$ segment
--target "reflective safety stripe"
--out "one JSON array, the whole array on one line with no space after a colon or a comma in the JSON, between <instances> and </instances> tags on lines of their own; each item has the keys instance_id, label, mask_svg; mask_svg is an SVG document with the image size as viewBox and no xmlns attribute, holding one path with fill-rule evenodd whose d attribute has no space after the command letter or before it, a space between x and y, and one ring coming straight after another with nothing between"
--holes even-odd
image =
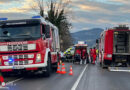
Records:
<instances>
[{"instance_id":1,"label":"reflective safety stripe","mask_svg":"<svg viewBox=\"0 0 130 90\"><path fill-rule=\"evenodd\" d=\"M111 71L117 71L126 72L130 72L130 67L108 67L108 70Z\"/></svg>"}]
</instances>

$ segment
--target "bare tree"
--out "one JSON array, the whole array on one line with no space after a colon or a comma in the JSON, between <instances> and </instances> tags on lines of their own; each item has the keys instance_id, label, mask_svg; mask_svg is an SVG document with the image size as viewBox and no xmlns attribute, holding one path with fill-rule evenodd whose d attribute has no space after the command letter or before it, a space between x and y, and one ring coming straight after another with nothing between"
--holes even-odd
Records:
<instances>
[{"instance_id":1,"label":"bare tree","mask_svg":"<svg viewBox=\"0 0 130 90\"><path fill-rule=\"evenodd\" d=\"M42 0L34 0L37 4L38 5L33 5L32 8L36 11L38 11L40 15L44 17L45 19L49 21L53 24L58 27L59 31L60 38L61 48L62 51L66 49L70 46L72 45L72 38L70 32L71 31L69 31L72 26L70 22L68 21L68 17L71 11L69 11L70 9L70 5L71 1L69 0L50 0L46 2ZM45 15L45 12L47 12L47 15Z\"/></svg>"}]
</instances>

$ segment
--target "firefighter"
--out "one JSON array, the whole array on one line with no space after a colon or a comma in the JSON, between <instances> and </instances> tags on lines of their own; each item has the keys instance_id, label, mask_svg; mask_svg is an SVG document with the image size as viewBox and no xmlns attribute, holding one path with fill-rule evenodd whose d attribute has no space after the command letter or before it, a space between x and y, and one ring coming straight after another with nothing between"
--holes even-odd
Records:
<instances>
[{"instance_id":1,"label":"firefighter","mask_svg":"<svg viewBox=\"0 0 130 90\"><path fill-rule=\"evenodd\" d=\"M71 58L71 51L69 50L66 55L66 56L68 60L69 62Z\"/></svg>"},{"instance_id":2,"label":"firefighter","mask_svg":"<svg viewBox=\"0 0 130 90\"><path fill-rule=\"evenodd\" d=\"M96 49L96 56L97 60L96 58L97 61L99 57L99 51L100 50Z\"/></svg>"},{"instance_id":3,"label":"firefighter","mask_svg":"<svg viewBox=\"0 0 130 90\"><path fill-rule=\"evenodd\" d=\"M81 55L81 51L82 50L78 49L76 50L76 54L77 54Z\"/></svg>"},{"instance_id":4,"label":"firefighter","mask_svg":"<svg viewBox=\"0 0 130 90\"><path fill-rule=\"evenodd\" d=\"M93 52L91 51L93 51L91 47L90 49L90 60L92 64L93 60Z\"/></svg>"},{"instance_id":5,"label":"firefighter","mask_svg":"<svg viewBox=\"0 0 130 90\"><path fill-rule=\"evenodd\" d=\"M81 53L82 51L82 56L81 57L85 65L87 61L87 52L85 48L83 49L82 49Z\"/></svg>"},{"instance_id":6,"label":"firefighter","mask_svg":"<svg viewBox=\"0 0 130 90\"><path fill-rule=\"evenodd\" d=\"M96 58L96 49L95 46L92 50L93 60L93 64L95 64Z\"/></svg>"},{"instance_id":7,"label":"firefighter","mask_svg":"<svg viewBox=\"0 0 130 90\"><path fill-rule=\"evenodd\" d=\"M98 56L99 51L100 50L96 49L96 53Z\"/></svg>"},{"instance_id":8,"label":"firefighter","mask_svg":"<svg viewBox=\"0 0 130 90\"><path fill-rule=\"evenodd\" d=\"M78 49L76 49L75 54L75 60L79 62L80 62L81 56L81 51L78 47Z\"/></svg>"}]
</instances>

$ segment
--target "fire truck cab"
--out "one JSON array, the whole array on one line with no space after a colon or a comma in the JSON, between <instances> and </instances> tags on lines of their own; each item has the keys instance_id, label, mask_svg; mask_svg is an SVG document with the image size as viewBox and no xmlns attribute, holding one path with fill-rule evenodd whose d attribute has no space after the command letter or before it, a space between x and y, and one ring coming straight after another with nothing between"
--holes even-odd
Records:
<instances>
[{"instance_id":1,"label":"fire truck cab","mask_svg":"<svg viewBox=\"0 0 130 90\"><path fill-rule=\"evenodd\" d=\"M125 67L130 65L130 32L129 28L124 25L119 25L121 26L117 27L103 31L101 34L99 42L99 60L102 67L107 67L112 66L110 67L120 66L124 66L122 67L126 66Z\"/></svg>"},{"instance_id":2,"label":"fire truck cab","mask_svg":"<svg viewBox=\"0 0 130 90\"><path fill-rule=\"evenodd\" d=\"M57 27L50 23L40 16L33 16L32 18L19 20L10 20L6 18L2 19L0 19L1 20L0 23L0 68L1 72L7 73L16 71L22 72L20 71L32 72L39 71L46 72L46 76L50 76L51 72L51 70L57 68L57 64L59 55L60 48L59 39L59 33Z\"/></svg>"}]
</instances>

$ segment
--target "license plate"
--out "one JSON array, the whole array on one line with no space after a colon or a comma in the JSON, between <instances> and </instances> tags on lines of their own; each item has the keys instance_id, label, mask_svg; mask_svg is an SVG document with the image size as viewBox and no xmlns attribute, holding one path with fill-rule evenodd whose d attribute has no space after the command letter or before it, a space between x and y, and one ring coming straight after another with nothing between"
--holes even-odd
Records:
<instances>
[{"instance_id":1,"label":"license plate","mask_svg":"<svg viewBox=\"0 0 130 90\"><path fill-rule=\"evenodd\" d=\"M14 69L24 69L24 66L13 66Z\"/></svg>"}]
</instances>

